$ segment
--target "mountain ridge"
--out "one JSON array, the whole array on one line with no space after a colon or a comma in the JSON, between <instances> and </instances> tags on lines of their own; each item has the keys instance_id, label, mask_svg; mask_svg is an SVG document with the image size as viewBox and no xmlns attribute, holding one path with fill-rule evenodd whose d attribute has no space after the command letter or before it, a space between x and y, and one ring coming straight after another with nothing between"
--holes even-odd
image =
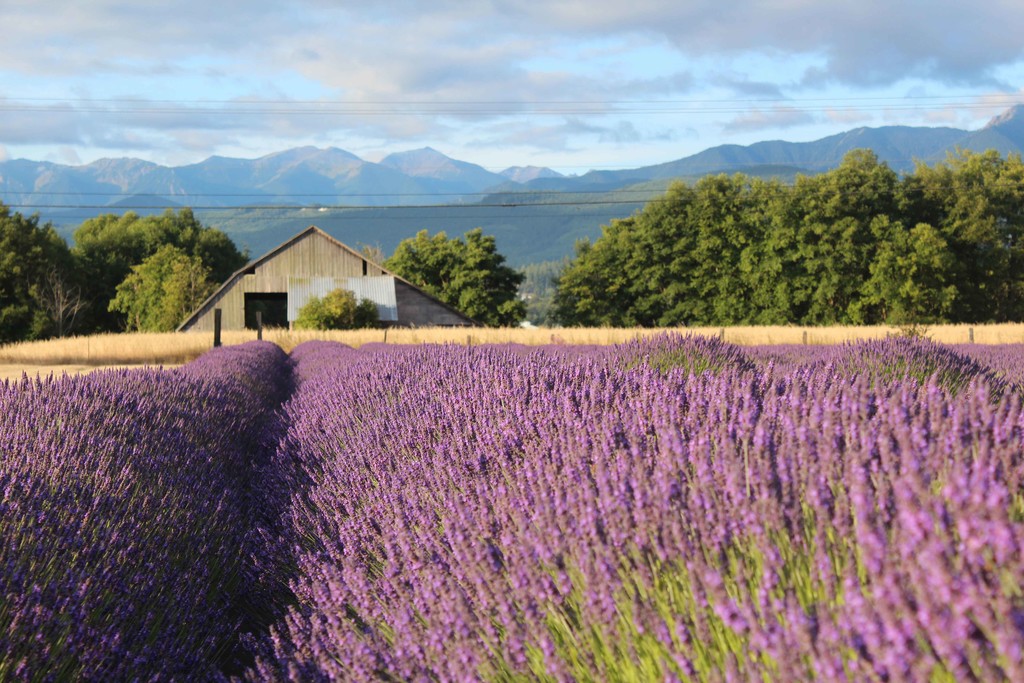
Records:
<instances>
[{"instance_id":1,"label":"mountain ridge","mask_svg":"<svg viewBox=\"0 0 1024 683\"><path fill-rule=\"evenodd\" d=\"M570 177L545 167L511 167L496 173L474 163L454 159L431 147L390 154L376 163L336 147L299 146L248 160L214 155L198 163L169 167L133 158L108 158L77 166L22 159L0 161L0 201L16 211L39 213L42 220L53 222L66 237L87 217L114 212L160 213L165 209L191 205L201 219L216 219L227 234L257 254L276 245L288 230L306 228L310 222L330 224L338 213L339 240L392 248L421 229L446 230L480 227L498 238L499 248L515 244L508 257L511 263L525 263L568 255L576 238L594 238L611 219L630 215L674 179L691 180L707 174L741 172L790 180L798 174L815 174L834 168L851 149L868 148L897 172L911 171L917 162L933 164L959 148L979 152L993 148L1003 154L1024 152L1024 106L1017 105L992 118L983 128L971 131L947 127L858 127L806 143L768 140L746 145L718 145L683 158L638 168L593 171ZM454 207L474 207L473 214L457 214ZM614 201L597 201L596 193L619 197Z\"/></svg>"},{"instance_id":2,"label":"mountain ridge","mask_svg":"<svg viewBox=\"0 0 1024 683\"><path fill-rule=\"evenodd\" d=\"M948 127L912 127L908 126L858 127L809 142L767 140L746 145L722 144L686 157L643 167L592 171L576 176L566 176L546 167L511 167L496 173L474 163L455 159L431 147L390 154L374 163L337 147L300 146L249 159L214 155L198 163L169 167L131 157L104 158L79 166L21 159L0 162L0 199L13 207L33 197L32 206L46 207L46 192L76 193L94 197L105 189L114 204L136 193L178 200L194 195L219 206L237 205L240 197L251 199L243 204L288 203L379 205L421 204L424 196L437 195L439 204L470 201L473 196L516 188L556 191L611 189L649 180L679 178L773 166L793 172L820 173L836 166L850 149L869 148L896 171L910 171L916 162L935 163L957 148L975 151L995 149L1004 154L1024 151L1024 106L1017 105L996 116L979 130L970 131ZM416 199L403 202L406 195Z\"/></svg>"}]
</instances>

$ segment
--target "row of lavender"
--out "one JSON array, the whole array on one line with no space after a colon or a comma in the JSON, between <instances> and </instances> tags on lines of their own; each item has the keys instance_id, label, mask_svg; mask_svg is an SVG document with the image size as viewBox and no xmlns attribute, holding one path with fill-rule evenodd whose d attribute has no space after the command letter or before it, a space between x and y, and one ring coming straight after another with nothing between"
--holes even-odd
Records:
<instances>
[{"instance_id":1,"label":"row of lavender","mask_svg":"<svg viewBox=\"0 0 1024 683\"><path fill-rule=\"evenodd\" d=\"M250 679L719 679L1000 679L1020 676L1024 604L1021 587L1022 445L1021 348L948 347L902 340L825 349L783 348L739 349L719 342L670 336L609 348L346 347L307 343L289 359L269 343L221 349L176 372L114 372L2 387L0 404L0 680L196 680L240 672L255 653ZM276 408L291 391L293 362L301 385L282 416ZM276 621L269 638L240 641L240 633L263 631ZM284 617L281 604L297 596L298 605Z\"/></svg>"},{"instance_id":2,"label":"row of lavender","mask_svg":"<svg viewBox=\"0 0 1024 683\"><path fill-rule=\"evenodd\" d=\"M276 490L261 485L284 426L273 416L290 389L290 360L276 345L261 342L218 350L178 370L101 371L84 376L0 384L0 680L206 680L246 665L238 635L280 617L273 609L285 557L271 553L284 500Z\"/></svg>"},{"instance_id":3,"label":"row of lavender","mask_svg":"<svg viewBox=\"0 0 1024 683\"><path fill-rule=\"evenodd\" d=\"M295 589L297 604L265 640L247 677L254 680L1024 680L1024 419L1019 388L1021 349L1006 355L899 340L812 351L780 348L743 351L720 343L676 336L607 349L421 347L352 349L325 343L308 343L292 352L300 384L287 407L288 432L277 454L291 468L290 534L299 551Z\"/></svg>"}]
</instances>

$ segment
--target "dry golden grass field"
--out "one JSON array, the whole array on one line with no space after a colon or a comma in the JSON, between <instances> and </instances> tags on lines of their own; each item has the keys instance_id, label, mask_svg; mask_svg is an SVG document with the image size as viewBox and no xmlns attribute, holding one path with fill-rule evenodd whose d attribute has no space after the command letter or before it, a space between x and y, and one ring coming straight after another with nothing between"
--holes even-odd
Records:
<instances>
[{"instance_id":1,"label":"dry golden grass field","mask_svg":"<svg viewBox=\"0 0 1024 683\"><path fill-rule=\"evenodd\" d=\"M105 367L147 366L172 367L190 361L212 347L212 335L207 333L136 333L132 334L109 334L12 344L0 346L0 380L20 378L24 372L31 377L79 373ZM399 344L446 343L466 344L515 343L528 345L557 344L615 344L638 337L662 333L666 329L608 328L394 328L387 330L368 330L323 332L307 331L266 330L263 337L289 351L301 342L316 339L334 340L356 347L373 341ZM755 327L674 328L678 332L722 337L727 341L742 345L806 344L832 344L861 339L875 339L906 332L895 327L811 327L767 326ZM917 332L937 342L952 344L973 342L983 344L1024 343L1024 324L996 325L938 325L919 328ZM227 345L243 343L257 338L254 331L223 332L222 342Z\"/></svg>"}]
</instances>

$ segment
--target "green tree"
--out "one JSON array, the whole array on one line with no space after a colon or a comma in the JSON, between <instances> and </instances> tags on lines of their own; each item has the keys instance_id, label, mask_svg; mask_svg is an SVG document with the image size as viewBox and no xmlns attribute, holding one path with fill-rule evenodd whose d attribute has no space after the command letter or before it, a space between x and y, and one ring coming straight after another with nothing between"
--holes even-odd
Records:
<instances>
[{"instance_id":1,"label":"green tree","mask_svg":"<svg viewBox=\"0 0 1024 683\"><path fill-rule=\"evenodd\" d=\"M129 326L122 307L113 307L108 304L116 295L117 288L135 267L166 245L174 246L190 256L198 258L210 271L209 278L220 283L249 260L222 231L203 226L189 209L185 208L176 213L169 210L162 215L141 217L130 211L121 216L109 214L86 220L75 232L73 253L82 278L83 296L92 303L86 324L89 329L97 331L113 331Z\"/></svg>"},{"instance_id":2,"label":"green tree","mask_svg":"<svg viewBox=\"0 0 1024 683\"><path fill-rule=\"evenodd\" d=\"M556 316L562 324L639 326L802 323L823 324L850 322L874 254L873 219L898 211L899 177L870 152L858 149L848 154L839 168L818 176L800 176L791 189L776 181L756 180L742 174L707 176L690 187L676 182L663 197L651 202L633 217L606 226L597 242L578 244L576 257L563 272L555 297Z\"/></svg>"},{"instance_id":3,"label":"green tree","mask_svg":"<svg viewBox=\"0 0 1024 683\"><path fill-rule=\"evenodd\" d=\"M754 227L757 236L752 238L740 255L738 275L746 283L745 290L748 294L746 323L758 325L776 325L796 321L798 294L795 284L803 270L803 263L796 247L798 216L790 189L776 180L755 179L751 184L746 204L747 220Z\"/></svg>"},{"instance_id":4,"label":"green tree","mask_svg":"<svg viewBox=\"0 0 1024 683\"><path fill-rule=\"evenodd\" d=\"M961 153L935 168L923 166L902 179L869 150L853 150L831 172L797 177L792 187L740 175L703 177L691 187L678 183L630 218L612 221L595 242L578 242L575 257L562 271L554 298L555 318L565 325L649 326L795 323L803 325L1003 321L1024 319L1024 164L1016 154L1003 160L997 152Z\"/></svg>"},{"instance_id":5,"label":"green tree","mask_svg":"<svg viewBox=\"0 0 1024 683\"><path fill-rule=\"evenodd\" d=\"M71 259L67 245L50 224L40 225L38 216L26 217L0 203L0 342L8 342L44 338L54 333L55 325L44 304L47 278L52 274L63 278L69 276Z\"/></svg>"},{"instance_id":6,"label":"green tree","mask_svg":"<svg viewBox=\"0 0 1024 683\"><path fill-rule=\"evenodd\" d=\"M141 263L150 253L137 224L140 218L135 212L128 212L121 216L107 214L86 220L73 234L74 246L72 250L83 281L84 296L90 305L84 325L89 331L113 331L124 328L126 320L122 313L109 311L109 304L115 295L117 286L129 275L133 266Z\"/></svg>"},{"instance_id":7,"label":"green tree","mask_svg":"<svg viewBox=\"0 0 1024 683\"><path fill-rule=\"evenodd\" d=\"M558 280L554 301L556 319L563 325L592 326L648 326L680 324L693 316L694 292L692 274L696 264L696 234L688 221L695 198L694 189L682 183L674 183L662 198L651 202L633 217L615 220L603 227L601 236L593 243L588 240L577 241L575 258L566 266Z\"/></svg>"},{"instance_id":8,"label":"green tree","mask_svg":"<svg viewBox=\"0 0 1024 683\"><path fill-rule=\"evenodd\" d=\"M867 279L875 245L875 238L871 230L872 221L879 217L893 220L898 210L899 177L870 150L853 150L847 154L838 168L817 176L799 176L794 187L792 199L799 220L794 246L802 267L801 271L793 274L796 322L816 325L854 323L850 308L859 298L862 287Z\"/></svg>"},{"instance_id":9,"label":"green tree","mask_svg":"<svg viewBox=\"0 0 1024 683\"><path fill-rule=\"evenodd\" d=\"M958 295L958 290L953 281L955 274L955 260L945 240L937 229L926 223L920 223L909 231L900 223L893 223L884 217L879 217L871 224L878 243L875 258L870 267L870 276L864 286L861 299L852 309L854 322L859 324L878 322L894 325L948 322L948 318Z\"/></svg>"},{"instance_id":10,"label":"green tree","mask_svg":"<svg viewBox=\"0 0 1024 683\"><path fill-rule=\"evenodd\" d=\"M743 323L755 315L751 302L758 275L751 270L760 262L753 249L763 241L764 221L752 199L753 180L743 174L723 175L705 177L692 186L675 182L660 199L654 200L631 218L613 221L595 243L579 243L575 259L563 270L555 297L556 317L565 325L652 326Z\"/></svg>"},{"instance_id":11,"label":"green tree","mask_svg":"<svg viewBox=\"0 0 1024 683\"><path fill-rule=\"evenodd\" d=\"M624 279L626 299L619 304L627 307L622 324L646 326L686 325L692 323L701 313L697 293L700 286L698 247L699 235L691 220L697 212L698 194L694 188L680 182L669 187L664 198L651 203L634 217L630 231L616 234L616 249L627 254L628 267L619 277Z\"/></svg>"},{"instance_id":12,"label":"green tree","mask_svg":"<svg viewBox=\"0 0 1024 683\"><path fill-rule=\"evenodd\" d=\"M524 275L505 264L505 258L497 251L494 237L483 234L482 229L477 228L464 234L465 240L458 238L448 238L444 231L431 236L425 230L401 242L392 256L383 264L385 268L409 281L473 319L490 326L515 326L525 318L526 305L518 296L518 289Z\"/></svg>"},{"instance_id":13,"label":"green tree","mask_svg":"<svg viewBox=\"0 0 1024 683\"><path fill-rule=\"evenodd\" d=\"M688 319L677 321L705 324L739 324L748 322L753 315L750 304L752 295L750 279L742 277L742 267L749 258L751 247L764 239L760 233L761 223L753 218L751 203L751 179L741 173L731 176L721 174L703 178L695 184L693 201L688 216L688 230L694 233L694 250L690 257L693 263L689 273L693 288L692 305Z\"/></svg>"},{"instance_id":14,"label":"green tree","mask_svg":"<svg viewBox=\"0 0 1024 683\"><path fill-rule=\"evenodd\" d=\"M323 297L312 297L302 307L294 324L297 329L327 330L336 329L355 329L373 327L379 322L379 314L376 304L367 298L357 302L354 293L341 287L328 293Z\"/></svg>"},{"instance_id":15,"label":"green tree","mask_svg":"<svg viewBox=\"0 0 1024 683\"><path fill-rule=\"evenodd\" d=\"M945 163L930 167L920 164L907 179L904 192L907 213L914 223L925 223L935 226L955 259L953 279L961 285L955 306L950 316L952 322L1002 322L1024 319L1024 297L1021 292L1024 275L1024 242L1020 239L1024 231L1024 163L1018 154L1003 159L998 152L992 150L982 153L960 151L949 156Z\"/></svg>"},{"instance_id":16,"label":"green tree","mask_svg":"<svg viewBox=\"0 0 1024 683\"><path fill-rule=\"evenodd\" d=\"M633 231L634 223L632 219L618 219L603 228L601 237L593 244L588 240L578 240L575 249L575 259L564 269L557 282L557 287L553 300L556 319L560 324L574 326L626 326L635 313L633 304L637 298L626 275L628 252L621 247L629 238Z\"/></svg>"},{"instance_id":17,"label":"green tree","mask_svg":"<svg viewBox=\"0 0 1024 683\"><path fill-rule=\"evenodd\" d=\"M210 271L198 256L191 256L178 247L167 243L138 265L132 267L130 273L116 288L116 294L109 304L110 310L122 313L125 317L127 330L143 331L174 331L185 317L214 291L217 284L210 279Z\"/></svg>"}]
</instances>

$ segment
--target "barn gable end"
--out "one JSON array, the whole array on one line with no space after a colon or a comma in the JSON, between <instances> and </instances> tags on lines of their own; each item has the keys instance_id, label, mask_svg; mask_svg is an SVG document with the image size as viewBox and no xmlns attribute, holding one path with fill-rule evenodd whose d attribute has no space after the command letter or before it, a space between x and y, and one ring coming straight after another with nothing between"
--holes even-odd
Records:
<instances>
[{"instance_id":1,"label":"barn gable end","mask_svg":"<svg viewBox=\"0 0 1024 683\"><path fill-rule=\"evenodd\" d=\"M311 226L294 237L236 272L179 327L179 331L213 331L214 308L222 310L222 330L238 330L255 327L255 312L261 311L264 325L287 327L295 320L299 309L313 296L321 296L338 287L352 290L357 297L375 301L382 324L401 326L475 326L476 322L363 256L315 226Z\"/></svg>"}]
</instances>

